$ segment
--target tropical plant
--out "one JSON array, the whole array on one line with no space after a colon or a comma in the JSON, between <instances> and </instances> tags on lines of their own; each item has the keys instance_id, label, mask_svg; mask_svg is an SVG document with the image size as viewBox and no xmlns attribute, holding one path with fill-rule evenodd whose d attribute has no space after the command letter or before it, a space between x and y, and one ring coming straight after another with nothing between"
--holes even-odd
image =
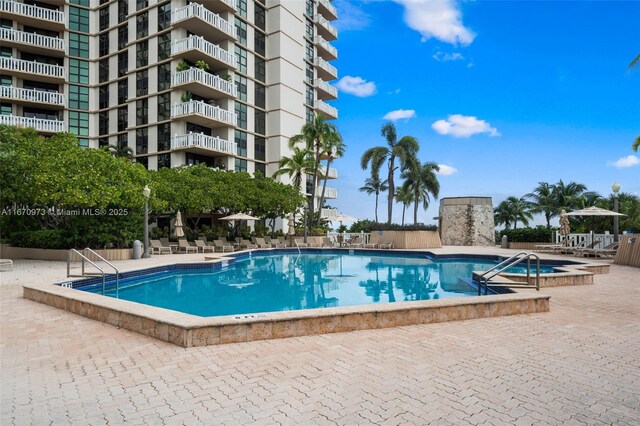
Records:
<instances>
[{"instance_id":1,"label":"tropical plant","mask_svg":"<svg viewBox=\"0 0 640 426\"><path fill-rule=\"evenodd\" d=\"M531 211L534 213L543 213L547 224L547 228L551 227L550 221L552 217L556 215L554 192L554 186L546 182L539 182L534 191L525 195L525 196L531 203Z\"/></svg>"},{"instance_id":2,"label":"tropical plant","mask_svg":"<svg viewBox=\"0 0 640 426\"><path fill-rule=\"evenodd\" d=\"M499 204L494 211L494 218L497 225L504 224L506 229L510 229L513 223L513 229L516 229L518 221L522 222L524 226L529 226L529 220L532 219L532 214L529 208L529 204L525 198L526 197L519 198L511 196Z\"/></svg>"},{"instance_id":3,"label":"tropical plant","mask_svg":"<svg viewBox=\"0 0 640 426\"><path fill-rule=\"evenodd\" d=\"M303 174L308 174L312 172L314 168L314 162L312 157L312 153L308 148L293 147L293 155L290 157L283 157L279 163L279 169L272 175L275 177L285 174L292 178L292 185L300 190L302 185L302 178Z\"/></svg>"},{"instance_id":4,"label":"tropical plant","mask_svg":"<svg viewBox=\"0 0 640 426\"><path fill-rule=\"evenodd\" d=\"M359 188L359 191L367 193L368 195L375 194L375 223L379 222L378 217L378 204L379 194L388 190L387 180L381 181L378 173L374 173L373 170L371 177L365 180L365 185Z\"/></svg>"},{"instance_id":5,"label":"tropical plant","mask_svg":"<svg viewBox=\"0 0 640 426\"><path fill-rule=\"evenodd\" d=\"M341 136L337 131L328 134L323 144L323 152L327 158L324 170L323 184L320 199L318 205L323 206L325 199L325 193L330 165L334 159L340 158L344 155L346 148ZM320 226L320 218L317 219L316 226Z\"/></svg>"},{"instance_id":6,"label":"tropical plant","mask_svg":"<svg viewBox=\"0 0 640 426\"><path fill-rule=\"evenodd\" d=\"M388 218L387 223L391 224L392 218L393 204L395 193L394 175L397 168L396 163L396 157L399 161L401 168L405 168L409 161L416 156L419 148L418 140L411 136L405 136L398 140L396 130L393 123L386 123L381 130L381 135L387 140L387 146L379 146L371 148L364 152L361 159L361 167L364 170L371 166L372 173L379 173L381 167L385 161L388 163Z\"/></svg>"},{"instance_id":7,"label":"tropical plant","mask_svg":"<svg viewBox=\"0 0 640 426\"><path fill-rule=\"evenodd\" d=\"M187 91L187 92L182 93L181 97L181 101L184 103L189 102L192 98L192 93Z\"/></svg>"},{"instance_id":8,"label":"tropical plant","mask_svg":"<svg viewBox=\"0 0 640 426\"><path fill-rule=\"evenodd\" d=\"M207 71L210 69L209 65L203 60L199 60L195 63L195 67L202 70Z\"/></svg>"},{"instance_id":9,"label":"tropical plant","mask_svg":"<svg viewBox=\"0 0 640 426\"><path fill-rule=\"evenodd\" d=\"M428 207L430 202L430 195L437 199L440 187L436 174L440 169L436 162L427 162L422 165L417 158L413 158L407 164L402 172L401 177L405 180L403 186L406 186L412 193L412 201L414 205L414 225L417 225L417 217L418 207L421 202L425 211Z\"/></svg>"},{"instance_id":10,"label":"tropical plant","mask_svg":"<svg viewBox=\"0 0 640 426\"><path fill-rule=\"evenodd\" d=\"M402 214L402 221L401 223L404 227L405 223L405 212L407 207L413 202L414 196L412 189L407 185L402 185L396 189L395 200L403 205Z\"/></svg>"},{"instance_id":11,"label":"tropical plant","mask_svg":"<svg viewBox=\"0 0 640 426\"><path fill-rule=\"evenodd\" d=\"M178 72L187 70L192 67L184 60L180 61L182 62L179 62L176 68L177 73Z\"/></svg>"},{"instance_id":12,"label":"tropical plant","mask_svg":"<svg viewBox=\"0 0 640 426\"><path fill-rule=\"evenodd\" d=\"M632 60L628 66L629 71L630 70L634 68L640 64L640 54L639 54ZM637 136L635 140L632 145L632 149L637 152L639 147L640 147L640 136Z\"/></svg>"},{"instance_id":13,"label":"tropical plant","mask_svg":"<svg viewBox=\"0 0 640 426\"><path fill-rule=\"evenodd\" d=\"M585 185L571 181L566 185L561 178L559 182L553 185L554 215L556 216L560 214L561 210L569 211L582 208L581 196L587 189Z\"/></svg>"}]
</instances>

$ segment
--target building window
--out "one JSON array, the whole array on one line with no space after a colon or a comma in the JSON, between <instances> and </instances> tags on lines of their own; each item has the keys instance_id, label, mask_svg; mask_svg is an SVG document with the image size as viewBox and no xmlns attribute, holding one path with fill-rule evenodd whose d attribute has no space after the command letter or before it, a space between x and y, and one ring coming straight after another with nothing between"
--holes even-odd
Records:
<instances>
[{"instance_id":1,"label":"building window","mask_svg":"<svg viewBox=\"0 0 640 426\"><path fill-rule=\"evenodd\" d=\"M0 57L12 57L12 48L8 47L0 47ZM24 58L24 55L23 56Z\"/></svg>"},{"instance_id":2,"label":"building window","mask_svg":"<svg viewBox=\"0 0 640 426\"><path fill-rule=\"evenodd\" d=\"M126 102L128 98L128 79L126 79L118 81L118 104L122 104Z\"/></svg>"},{"instance_id":3,"label":"building window","mask_svg":"<svg viewBox=\"0 0 640 426\"><path fill-rule=\"evenodd\" d=\"M85 86L69 85L69 100L68 107L73 109L89 110L89 87Z\"/></svg>"},{"instance_id":4,"label":"building window","mask_svg":"<svg viewBox=\"0 0 640 426\"><path fill-rule=\"evenodd\" d=\"M69 132L73 133L79 136L89 136L89 114L85 112L69 111L68 113L69 125Z\"/></svg>"},{"instance_id":5,"label":"building window","mask_svg":"<svg viewBox=\"0 0 640 426\"><path fill-rule=\"evenodd\" d=\"M99 36L99 56L105 56L109 54L109 33L104 33Z\"/></svg>"},{"instance_id":6,"label":"building window","mask_svg":"<svg viewBox=\"0 0 640 426\"><path fill-rule=\"evenodd\" d=\"M7 103L0 103L0 115L5 115L3 116L9 115L13 115L12 112L12 105Z\"/></svg>"},{"instance_id":7,"label":"building window","mask_svg":"<svg viewBox=\"0 0 640 426\"><path fill-rule=\"evenodd\" d=\"M313 40L314 36L314 27L313 23L309 20L305 20L305 33L306 37L310 40Z\"/></svg>"},{"instance_id":8,"label":"building window","mask_svg":"<svg viewBox=\"0 0 640 426\"><path fill-rule=\"evenodd\" d=\"M170 118L170 92L166 92L157 96L157 120L159 121L166 120Z\"/></svg>"},{"instance_id":9,"label":"building window","mask_svg":"<svg viewBox=\"0 0 640 426\"><path fill-rule=\"evenodd\" d=\"M69 7L69 29L82 32L89 32L89 10L75 7Z\"/></svg>"},{"instance_id":10,"label":"building window","mask_svg":"<svg viewBox=\"0 0 640 426\"><path fill-rule=\"evenodd\" d=\"M170 86L170 82L171 70L170 63L166 63L158 66L158 91L168 90Z\"/></svg>"},{"instance_id":11,"label":"building window","mask_svg":"<svg viewBox=\"0 0 640 426\"><path fill-rule=\"evenodd\" d=\"M246 101L247 99L247 78L240 75L236 74L235 79L235 84L237 89L238 95L238 99Z\"/></svg>"},{"instance_id":12,"label":"building window","mask_svg":"<svg viewBox=\"0 0 640 426\"><path fill-rule=\"evenodd\" d=\"M314 70L312 65L308 63L306 63L306 82L310 84L313 84L314 82Z\"/></svg>"},{"instance_id":13,"label":"building window","mask_svg":"<svg viewBox=\"0 0 640 426\"><path fill-rule=\"evenodd\" d=\"M244 49L236 45L235 47L235 51L237 60L237 67L239 72L246 74L247 72L247 51Z\"/></svg>"},{"instance_id":14,"label":"building window","mask_svg":"<svg viewBox=\"0 0 640 426\"><path fill-rule=\"evenodd\" d=\"M261 176L266 176L266 167L264 163L254 163L254 176L258 174L263 175Z\"/></svg>"},{"instance_id":15,"label":"building window","mask_svg":"<svg viewBox=\"0 0 640 426\"><path fill-rule=\"evenodd\" d=\"M110 20L109 8L108 6L99 10L99 29L100 31L105 30L109 28Z\"/></svg>"},{"instance_id":16,"label":"building window","mask_svg":"<svg viewBox=\"0 0 640 426\"><path fill-rule=\"evenodd\" d=\"M138 0L136 1L137 9L135 10L140 10L145 8L148 7L148 0Z\"/></svg>"},{"instance_id":17,"label":"building window","mask_svg":"<svg viewBox=\"0 0 640 426\"><path fill-rule=\"evenodd\" d=\"M99 148L108 147L109 145L109 138L99 138L98 143Z\"/></svg>"},{"instance_id":18,"label":"building window","mask_svg":"<svg viewBox=\"0 0 640 426\"><path fill-rule=\"evenodd\" d=\"M143 125L148 123L148 99L142 99L137 101L136 102L136 125L138 126Z\"/></svg>"},{"instance_id":19,"label":"building window","mask_svg":"<svg viewBox=\"0 0 640 426\"><path fill-rule=\"evenodd\" d=\"M244 157L248 156L247 155L247 133L245 132L240 131L236 130L235 133L235 141L237 145L237 155Z\"/></svg>"},{"instance_id":20,"label":"building window","mask_svg":"<svg viewBox=\"0 0 640 426\"><path fill-rule=\"evenodd\" d=\"M265 138L260 137L256 137L254 140L254 156L256 160L260 160L264 161L266 157L266 143Z\"/></svg>"},{"instance_id":21,"label":"building window","mask_svg":"<svg viewBox=\"0 0 640 426\"><path fill-rule=\"evenodd\" d=\"M247 17L247 1L245 0L237 0L236 2L237 10L239 15L245 18Z\"/></svg>"},{"instance_id":22,"label":"building window","mask_svg":"<svg viewBox=\"0 0 640 426\"><path fill-rule=\"evenodd\" d=\"M123 149L128 147L128 134L126 133L122 134L117 135L117 146L119 149Z\"/></svg>"},{"instance_id":23,"label":"building window","mask_svg":"<svg viewBox=\"0 0 640 426\"><path fill-rule=\"evenodd\" d=\"M148 153L148 128L147 127L139 129L136 129L136 155L144 154Z\"/></svg>"},{"instance_id":24,"label":"building window","mask_svg":"<svg viewBox=\"0 0 640 426\"><path fill-rule=\"evenodd\" d=\"M89 142L88 138L78 138L78 145L83 148L88 148L89 146Z\"/></svg>"},{"instance_id":25,"label":"building window","mask_svg":"<svg viewBox=\"0 0 640 426\"><path fill-rule=\"evenodd\" d=\"M127 18L128 13L128 0L119 0L118 3L118 22L120 23L124 22Z\"/></svg>"},{"instance_id":26,"label":"building window","mask_svg":"<svg viewBox=\"0 0 640 426\"><path fill-rule=\"evenodd\" d=\"M148 12L144 12L136 16L136 31L137 37L138 39L144 37L148 36Z\"/></svg>"},{"instance_id":27,"label":"building window","mask_svg":"<svg viewBox=\"0 0 640 426\"><path fill-rule=\"evenodd\" d=\"M256 56L255 59L255 78L260 81L265 82L266 78L266 64L265 60L260 58Z\"/></svg>"},{"instance_id":28,"label":"building window","mask_svg":"<svg viewBox=\"0 0 640 426\"><path fill-rule=\"evenodd\" d=\"M142 96L148 94L148 70L144 70L136 73L136 96Z\"/></svg>"},{"instance_id":29,"label":"building window","mask_svg":"<svg viewBox=\"0 0 640 426\"><path fill-rule=\"evenodd\" d=\"M247 160L243 159L237 159L236 157L235 162L235 171L238 172L247 172Z\"/></svg>"},{"instance_id":30,"label":"building window","mask_svg":"<svg viewBox=\"0 0 640 426\"><path fill-rule=\"evenodd\" d=\"M308 41L306 42L305 53L305 57L307 61L312 62L313 62L314 58L314 48L312 43Z\"/></svg>"},{"instance_id":31,"label":"building window","mask_svg":"<svg viewBox=\"0 0 640 426\"><path fill-rule=\"evenodd\" d=\"M105 82L109 80L109 59L107 58L108 59L103 59L99 61L99 82L101 83Z\"/></svg>"},{"instance_id":32,"label":"building window","mask_svg":"<svg viewBox=\"0 0 640 426\"><path fill-rule=\"evenodd\" d=\"M82 6L89 7L89 0L70 0L69 3L78 5Z\"/></svg>"},{"instance_id":33,"label":"building window","mask_svg":"<svg viewBox=\"0 0 640 426\"><path fill-rule=\"evenodd\" d=\"M166 32L168 33L163 34L158 37L158 59L163 60L169 58L171 45L171 32Z\"/></svg>"},{"instance_id":34,"label":"building window","mask_svg":"<svg viewBox=\"0 0 640 426\"><path fill-rule=\"evenodd\" d=\"M255 100L254 102L257 107L264 108L266 107L266 87L256 82L255 85Z\"/></svg>"},{"instance_id":35,"label":"building window","mask_svg":"<svg viewBox=\"0 0 640 426\"><path fill-rule=\"evenodd\" d=\"M266 122L265 115L266 115L264 111L254 110L254 124L255 132L261 134L266 134Z\"/></svg>"},{"instance_id":36,"label":"building window","mask_svg":"<svg viewBox=\"0 0 640 426\"><path fill-rule=\"evenodd\" d=\"M308 86L306 86L306 92L305 101L307 105L312 106L314 105L314 91L312 87Z\"/></svg>"},{"instance_id":37,"label":"building window","mask_svg":"<svg viewBox=\"0 0 640 426\"><path fill-rule=\"evenodd\" d=\"M170 26L171 16L171 3L169 2L159 6L157 10L158 12L158 31L166 29Z\"/></svg>"},{"instance_id":38,"label":"building window","mask_svg":"<svg viewBox=\"0 0 640 426\"><path fill-rule=\"evenodd\" d=\"M265 40L265 35L259 32L255 32L254 43L254 47L255 53L256 53L262 56L265 56L266 51Z\"/></svg>"},{"instance_id":39,"label":"building window","mask_svg":"<svg viewBox=\"0 0 640 426\"><path fill-rule=\"evenodd\" d=\"M237 102L235 102L235 112L237 115L238 121L237 126L244 129L247 129L247 105Z\"/></svg>"},{"instance_id":40,"label":"building window","mask_svg":"<svg viewBox=\"0 0 640 426\"><path fill-rule=\"evenodd\" d=\"M70 58L69 61L69 82L74 83L89 84L89 62L87 61Z\"/></svg>"},{"instance_id":41,"label":"building window","mask_svg":"<svg viewBox=\"0 0 640 426\"><path fill-rule=\"evenodd\" d=\"M314 112L312 108L307 107L306 110L306 123L313 123L314 121Z\"/></svg>"},{"instance_id":42,"label":"building window","mask_svg":"<svg viewBox=\"0 0 640 426\"><path fill-rule=\"evenodd\" d=\"M125 48L128 42L128 26L126 23L125 25L118 27L118 48L119 50Z\"/></svg>"},{"instance_id":43,"label":"building window","mask_svg":"<svg viewBox=\"0 0 640 426\"><path fill-rule=\"evenodd\" d=\"M235 21L235 26L237 31L238 39L237 37L238 42L244 46L248 45L247 44L247 24L239 19L240 18L236 18Z\"/></svg>"},{"instance_id":44,"label":"building window","mask_svg":"<svg viewBox=\"0 0 640 426\"><path fill-rule=\"evenodd\" d=\"M315 9L313 0L306 0L306 5L305 12L307 16L312 17L314 16L314 11Z\"/></svg>"},{"instance_id":45,"label":"building window","mask_svg":"<svg viewBox=\"0 0 640 426\"><path fill-rule=\"evenodd\" d=\"M157 125L157 151L168 151L170 148L171 127L170 123L165 123Z\"/></svg>"},{"instance_id":46,"label":"building window","mask_svg":"<svg viewBox=\"0 0 640 426\"><path fill-rule=\"evenodd\" d=\"M89 57L89 36L77 33L69 32L69 55L78 57L87 58Z\"/></svg>"},{"instance_id":47,"label":"building window","mask_svg":"<svg viewBox=\"0 0 640 426\"><path fill-rule=\"evenodd\" d=\"M255 4L254 7L254 14L255 20L254 22L256 26L260 29L264 31L266 30L266 12L264 8Z\"/></svg>"},{"instance_id":48,"label":"building window","mask_svg":"<svg viewBox=\"0 0 640 426\"><path fill-rule=\"evenodd\" d=\"M109 104L109 86L110 85L106 84L99 87L99 109L101 109L108 108Z\"/></svg>"},{"instance_id":49,"label":"building window","mask_svg":"<svg viewBox=\"0 0 640 426\"><path fill-rule=\"evenodd\" d=\"M109 133L109 113L108 111L104 111L99 113L99 135L105 135Z\"/></svg>"},{"instance_id":50,"label":"building window","mask_svg":"<svg viewBox=\"0 0 640 426\"><path fill-rule=\"evenodd\" d=\"M128 53L129 52L125 51L123 52L118 54L118 76L120 77L125 76L128 70Z\"/></svg>"},{"instance_id":51,"label":"building window","mask_svg":"<svg viewBox=\"0 0 640 426\"><path fill-rule=\"evenodd\" d=\"M12 78L11 76L1 75L0 76L0 86L12 86Z\"/></svg>"},{"instance_id":52,"label":"building window","mask_svg":"<svg viewBox=\"0 0 640 426\"><path fill-rule=\"evenodd\" d=\"M139 68L148 65L148 40L146 40L141 42L137 43L136 48L136 67Z\"/></svg>"},{"instance_id":53,"label":"building window","mask_svg":"<svg viewBox=\"0 0 640 426\"><path fill-rule=\"evenodd\" d=\"M126 106L118 108L117 113L118 131L125 131L128 126L128 108L129 107Z\"/></svg>"},{"instance_id":54,"label":"building window","mask_svg":"<svg viewBox=\"0 0 640 426\"><path fill-rule=\"evenodd\" d=\"M166 153L168 154L161 154L157 156L157 169L164 168L171 168L171 158L170 154Z\"/></svg>"}]
</instances>

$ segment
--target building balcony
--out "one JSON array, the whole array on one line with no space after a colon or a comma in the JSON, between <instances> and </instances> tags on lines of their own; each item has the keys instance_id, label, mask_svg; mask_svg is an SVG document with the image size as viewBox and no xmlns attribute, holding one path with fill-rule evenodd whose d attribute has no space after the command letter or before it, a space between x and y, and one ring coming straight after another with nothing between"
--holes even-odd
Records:
<instances>
[{"instance_id":1,"label":"building balcony","mask_svg":"<svg viewBox=\"0 0 640 426\"><path fill-rule=\"evenodd\" d=\"M323 114L327 120L332 119L338 119L338 110L334 107L326 103L321 100L316 100L314 104L315 110Z\"/></svg>"},{"instance_id":2,"label":"building balcony","mask_svg":"<svg viewBox=\"0 0 640 426\"><path fill-rule=\"evenodd\" d=\"M329 153L325 151L321 151L320 154L319 158L322 160L326 160L330 158L335 160L336 159L338 158L336 149L335 148Z\"/></svg>"},{"instance_id":3,"label":"building balcony","mask_svg":"<svg viewBox=\"0 0 640 426\"><path fill-rule=\"evenodd\" d=\"M319 176L324 179L325 177L328 179L338 179L338 173L337 169L333 168L329 168L327 173L325 173L325 169L327 169L323 166L319 166Z\"/></svg>"},{"instance_id":4,"label":"building balcony","mask_svg":"<svg viewBox=\"0 0 640 426\"><path fill-rule=\"evenodd\" d=\"M317 90L317 98L321 100L334 100L338 98L338 92L337 88L333 86L321 79L315 79L314 85Z\"/></svg>"},{"instance_id":5,"label":"building balcony","mask_svg":"<svg viewBox=\"0 0 640 426\"><path fill-rule=\"evenodd\" d=\"M171 84L172 88L181 88L200 96L213 99L232 97L237 97L237 89L234 83L215 75L209 73L201 69L195 68L190 69L174 73L171 77Z\"/></svg>"},{"instance_id":6,"label":"building balcony","mask_svg":"<svg viewBox=\"0 0 640 426\"><path fill-rule=\"evenodd\" d=\"M207 9L201 4L195 3L191 3L184 7L175 10L172 14L171 24L176 27L184 28L188 31L203 36L209 40L213 41L222 40L235 40L237 37L235 25L222 18L217 14Z\"/></svg>"},{"instance_id":7,"label":"building balcony","mask_svg":"<svg viewBox=\"0 0 640 426\"><path fill-rule=\"evenodd\" d=\"M338 79L338 72L336 68L320 57L316 57L314 62L317 72L318 77L326 81Z\"/></svg>"},{"instance_id":8,"label":"building balcony","mask_svg":"<svg viewBox=\"0 0 640 426\"><path fill-rule=\"evenodd\" d=\"M332 41L338 39L338 32L336 28L320 14L316 14L314 18L314 22L315 22L318 30L318 34L327 40Z\"/></svg>"},{"instance_id":9,"label":"building balcony","mask_svg":"<svg viewBox=\"0 0 640 426\"><path fill-rule=\"evenodd\" d=\"M44 104L53 106L64 107L64 94L56 92L51 92L39 90L22 88L10 86L0 86L0 98L12 100L10 101L23 104Z\"/></svg>"},{"instance_id":10,"label":"building balcony","mask_svg":"<svg viewBox=\"0 0 640 426\"><path fill-rule=\"evenodd\" d=\"M337 199L338 197L338 193L337 189L333 188L326 187L325 190L325 199ZM316 186L316 197L318 197L319 198L322 194L322 186L318 186L317 188Z\"/></svg>"},{"instance_id":11,"label":"building balcony","mask_svg":"<svg viewBox=\"0 0 640 426\"><path fill-rule=\"evenodd\" d=\"M23 51L34 53L45 53L52 56L64 56L65 52L65 44L62 38L46 36L34 33L29 33L12 29L4 28L0 28L0 40L5 47L16 47Z\"/></svg>"},{"instance_id":12,"label":"building balcony","mask_svg":"<svg viewBox=\"0 0 640 426\"><path fill-rule=\"evenodd\" d=\"M216 13L230 12L234 12L236 9L236 0L193 0L194 3L202 4L209 10Z\"/></svg>"},{"instance_id":13,"label":"building balcony","mask_svg":"<svg viewBox=\"0 0 640 426\"><path fill-rule=\"evenodd\" d=\"M314 40L316 45L317 51L319 56L326 60L333 60L337 59L338 55L337 49L333 46L321 36L317 35Z\"/></svg>"},{"instance_id":14,"label":"building balcony","mask_svg":"<svg viewBox=\"0 0 640 426\"><path fill-rule=\"evenodd\" d=\"M7 57L0 57L0 70L17 76L24 79L33 79L36 75L39 80L45 82L64 83L65 75L65 71L64 67L57 65L51 65L33 61L29 61Z\"/></svg>"},{"instance_id":15,"label":"building balcony","mask_svg":"<svg viewBox=\"0 0 640 426\"><path fill-rule=\"evenodd\" d=\"M322 14L327 20L332 21L338 19L337 11L335 7L331 4L329 0L317 0L317 9L318 13Z\"/></svg>"},{"instance_id":16,"label":"building balcony","mask_svg":"<svg viewBox=\"0 0 640 426\"><path fill-rule=\"evenodd\" d=\"M220 138L197 133L188 133L190 134L176 135L172 136L171 141L171 150L182 150L207 155L214 153L232 156L237 155L237 144Z\"/></svg>"},{"instance_id":17,"label":"building balcony","mask_svg":"<svg viewBox=\"0 0 640 426\"><path fill-rule=\"evenodd\" d=\"M39 132L46 133L56 133L64 131L64 121L58 120L41 119L9 115L0 115L0 124L24 128L32 128Z\"/></svg>"},{"instance_id":18,"label":"building balcony","mask_svg":"<svg viewBox=\"0 0 640 426\"><path fill-rule=\"evenodd\" d=\"M184 39L174 41L171 45L171 53L174 57L186 59L194 63L200 60L204 60L209 66L212 71L231 68L236 69L236 59L235 54L227 51L215 44L208 42L201 36L196 36L192 35Z\"/></svg>"},{"instance_id":19,"label":"building balcony","mask_svg":"<svg viewBox=\"0 0 640 426\"><path fill-rule=\"evenodd\" d=\"M184 118L195 124L211 127L235 127L237 124L237 115L233 112L228 111L216 106L208 104L202 101L191 100L187 102L177 103L171 106L171 118L174 119Z\"/></svg>"},{"instance_id":20,"label":"building balcony","mask_svg":"<svg viewBox=\"0 0 640 426\"><path fill-rule=\"evenodd\" d=\"M34 27L57 31L64 31L65 25L65 16L63 12L58 10L54 10L18 2L13 0L0 0L0 11L5 19L9 19L21 22Z\"/></svg>"}]
</instances>

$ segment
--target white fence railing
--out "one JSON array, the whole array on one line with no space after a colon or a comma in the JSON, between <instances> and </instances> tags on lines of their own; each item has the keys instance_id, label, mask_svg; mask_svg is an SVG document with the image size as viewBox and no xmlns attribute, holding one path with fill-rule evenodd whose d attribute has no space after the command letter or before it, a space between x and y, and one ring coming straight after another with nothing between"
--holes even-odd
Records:
<instances>
[{"instance_id":1,"label":"white fence railing","mask_svg":"<svg viewBox=\"0 0 640 426\"><path fill-rule=\"evenodd\" d=\"M64 39L55 37L46 36L34 33L29 33L6 28L0 28L0 40L11 41L50 49L61 50L65 49Z\"/></svg>"},{"instance_id":2,"label":"white fence railing","mask_svg":"<svg viewBox=\"0 0 640 426\"><path fill-rule=\"evenodd\" d=\"M56 120L42 119L8 115L0 115L0 124L19 127L32 128L38 131L47 132L60 132L64 131L64 121Z\"/></svg>"},{"instance_id":3,"label":"white fence railing","mask_svg":"<svg viewBox=\"0 0 640 426\"><path fill-rule=\"evenodd\" d=\"M199 18L228 35L234 38L237 38L236 28L233 24L220 17L218 14L214 13L207 9L202 4L192 3L178 9L173 12L171 21L172 25L186 19L194 17Z\"/></svg>"},{"instance_id":4,"label":"white fence railing","mask_svg":"<svg viewBox=\"0 0 640 426\"><path fill-rule=\"evenodd\" d=\"M320 68L322 69L333 77L333 79L337 78L338 74L337 68L333 66L323 59L319 57L316 57L314 63L315 61L315 66Z\"/></svg>"},{"instance_id":5,"label":"white fence railing","mask_svg":"<svg viewBox=\"0 0 640 426\"><path fill-rule=\"evenodd\" d=\"M614 242L614 234L576 233L570 233L567 237L570 247L573 247L585 245L590 245L594 241L599 241L599 244L594 247L597 248L601 248L605 247ZM563 235L556 231L554 231L554 240L556 244L563 244L565 240Z\"/></svg>"},{"instance_id":6,"label":"white fence railing","mask_svg":"<svg viewBox=\"0 0 640 426\"><path fill-rule=\"evenodd\" d=\"M171 139L171 150L183 149L193 147L198 147L232 155L237 155L237 143L229 141L220 138L197 133L188 133L190 134L174 135Z\"/></svg>"},{"instance_id":7,"label":"white fence railing","mask_svg":"<svg viewBox=\"0 0 640 426\"><path fill-rule=\"evenodd\" d=\"M319 25L332 35L335 38L333 39L338 38L338 32L336 28L328 21L322 16L318 14L316 15L315 16L315 23Z\"/></svg>"},{"instance_id":8,"label":"white fence railing","mask_svg":"<svg viewBox=\"0 0 640 426\"><path fill-rule=\"evenodd\" d=\"M49 92L40 90L20 88L11 86L0 86L0 96L4 98L41 103L64 106L64 94L56 92Z\"/></svg>"},{"instance_id":9,"label":"white fence railing","mask_svg":"<svg viewBox=\"0 0 640 426\"><path fill-rule=\"evenodd\" d=\"M325 81L321 79L315 79L315 84L316 88L325 92L336 98L338 97L338 92L337 88L331 85Z\"/></svg>"},{"instance_id":10,"label":"white fence railing","mask_svg":"<svg viewBox=\"0 0 640 426\"><path fill-rule=\"evenodd\" d=\"M209 73L199 68L191 68L186 70L174 73L171 78L171 83L172 87L194 82L198 82L204 85L215 89L222 92L227 93L233 97L237 97L237 89L234 83L215 75Z\"/></svg>"},{"instance_id":11,"label":"white fence railing","mask_svg":"<svg viewBox=\"0 0 640 426\"><path fill-rule=\"evenodd\" d=\"M227 51L215 44L206 41L203 37L192 35L188 37L180 40L173 41L171 45L171 54L174 55L191 50L198 50L224 63L230 67L235 68L236 66L236 59L235 54Z\"/></svg>"},{"instance_id":12,"label":"white fence railing","mask_svg":"<svg viewBox=\"0 0 640 426\"><path fill-rule=\"evenodd\" d=\"M0 57L0 69L27 73L37 75L45 75L60 78L65 78L65 71L64 67L57 65L53 65L32 61L28 61L20 59L16 59L11 57Z\"/></svg>"},{"instance_id":13,"label":"white fence railing","mask_svg":"<svg viewBox=\"0 0 640 426\"><path fill-rule=\"evenodd\" d=\"M233 112L228 111L221 108L220 107L207 104L202 101L196 101L192 100L184 103L177 103L171 106L171 118L174 118L187 115L196 114L209 118L213 120L228 124L235 126L237 125L237 115Z\"/></svg>"},{"instance_id":14,"label":"white fence railing","mask_svg":"<svg viewBox=\"0 0 640 426\"><path fill-rule=\"evenodd\" d=\"M315 44L329 53L333 58L337 58L338 54L337 48L336 48L327 41L322 37L322 36L318 35L315 38Z\"/></svg>"},{"instance_id":15,"label":"white fence railing","mask_svg":"<svg viewBox=\"0 0 640 426\"><path fill-rule=\"evenodd\" d=\"M315 103L315 108L320 111L332 118L338 118L338 110L334 107L320 100L316 100Z\"/></svg>"},{"instance_id":16,"label":"white fence railing","mask_svg":"<svg viewBox=\"0 0 640 426\"><path fill-rule=\"evenodd\" d=\"M4 12L9 13L27 16L38 19L64 24L65 22L65 16L63 12L58 10L54 10L18 2L13 0L0 0L0 12Z\"/></svg>"}]
</instances>

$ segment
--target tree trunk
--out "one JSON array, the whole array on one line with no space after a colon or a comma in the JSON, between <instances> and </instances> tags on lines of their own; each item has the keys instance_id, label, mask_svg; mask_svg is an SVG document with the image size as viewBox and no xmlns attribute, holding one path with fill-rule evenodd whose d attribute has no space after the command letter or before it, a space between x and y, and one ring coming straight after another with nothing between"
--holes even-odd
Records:
<instances>
[{"instance_id":1,"label":"tree trunk","mask_svg":"<svg viewBox=\"0 0 640 426\"><path fill-rule=\"evenodd\" d=\"M320 160L320 141L316 139L315 154L315 162L314 166L313 179L310 199L308 203L309 205L309 209L311 220L307 223L309 223L309 233L311 236L312 232L311 233L312 228L314 215L314 209L316 186L317 178ZM304 225L307 226L307 224Z\"/></svg>"},{"instance_id":2,"label":"tree trunk","mask_svg":"<svg viewBox=\"0 0 640 426\"><path fill-rule=\"evenodd\" d=\"M550 213L546 212L545 211L545 216L547 224L547 228L549 229L551 228L550 223Z\"/></svg>"},{"instance_id":3,"label":"tree trunk","mask_svg":"<svg viewBox=\"0 0 640 426\"><path fill-rule=\"evenodd\" d=\"M388 219L387 223L391 225L392 219L393 201L395 192L394 179L394 168L395 158L392 154L389 161L388 185L388 192L389 190L388 199Z\"/></svg>"},{"instance_id":4,"label":"tree trunk","mask_svg":"<svg viewBox=\"0 0 640 426\"><path fill-rule=\"evenodd\" d=\"M378 208L378 199L379 193L380 192L376 191L375 200L375 220L377 224L378 222L378 216L377 212Z\"/></svg>"},{"instance_id":5,"label":"tree trunk","mask_svg":"<svg viewBox=\"0 0 640 426\"><path fill-rule=\"evenodd\" d=\"M416 192L414 194L414 225L417 225L417 214L419 201L418 198L419 194L420 193Z\"/></svg>"},{"instance_id":6,"label":"tree trunk","mask_svg":"<svg viewBox=\"0 0 640 426\"><path fill-rule=\"evenodd\" d=\"M320 214L319 214L317 223L317 227L320 227L321 217L321 211L323 206L324 200L327 181L327 177L329 169L332 159L330 156L327 160L326 168L325 172L325 176L323 180L323 186L321 194L319 206L319 210Z\"/></svg>"},{"instance_id":7,"label":"tree trunk","mask_svg":"<svg viewBox=\"0 0 640 426\"><path fill-rule=\"evenodd\" d=\"M402 220L402 224L404 227L405 220L405 216L406 204L403 203Z\"/></svg>"}]
</instances>

